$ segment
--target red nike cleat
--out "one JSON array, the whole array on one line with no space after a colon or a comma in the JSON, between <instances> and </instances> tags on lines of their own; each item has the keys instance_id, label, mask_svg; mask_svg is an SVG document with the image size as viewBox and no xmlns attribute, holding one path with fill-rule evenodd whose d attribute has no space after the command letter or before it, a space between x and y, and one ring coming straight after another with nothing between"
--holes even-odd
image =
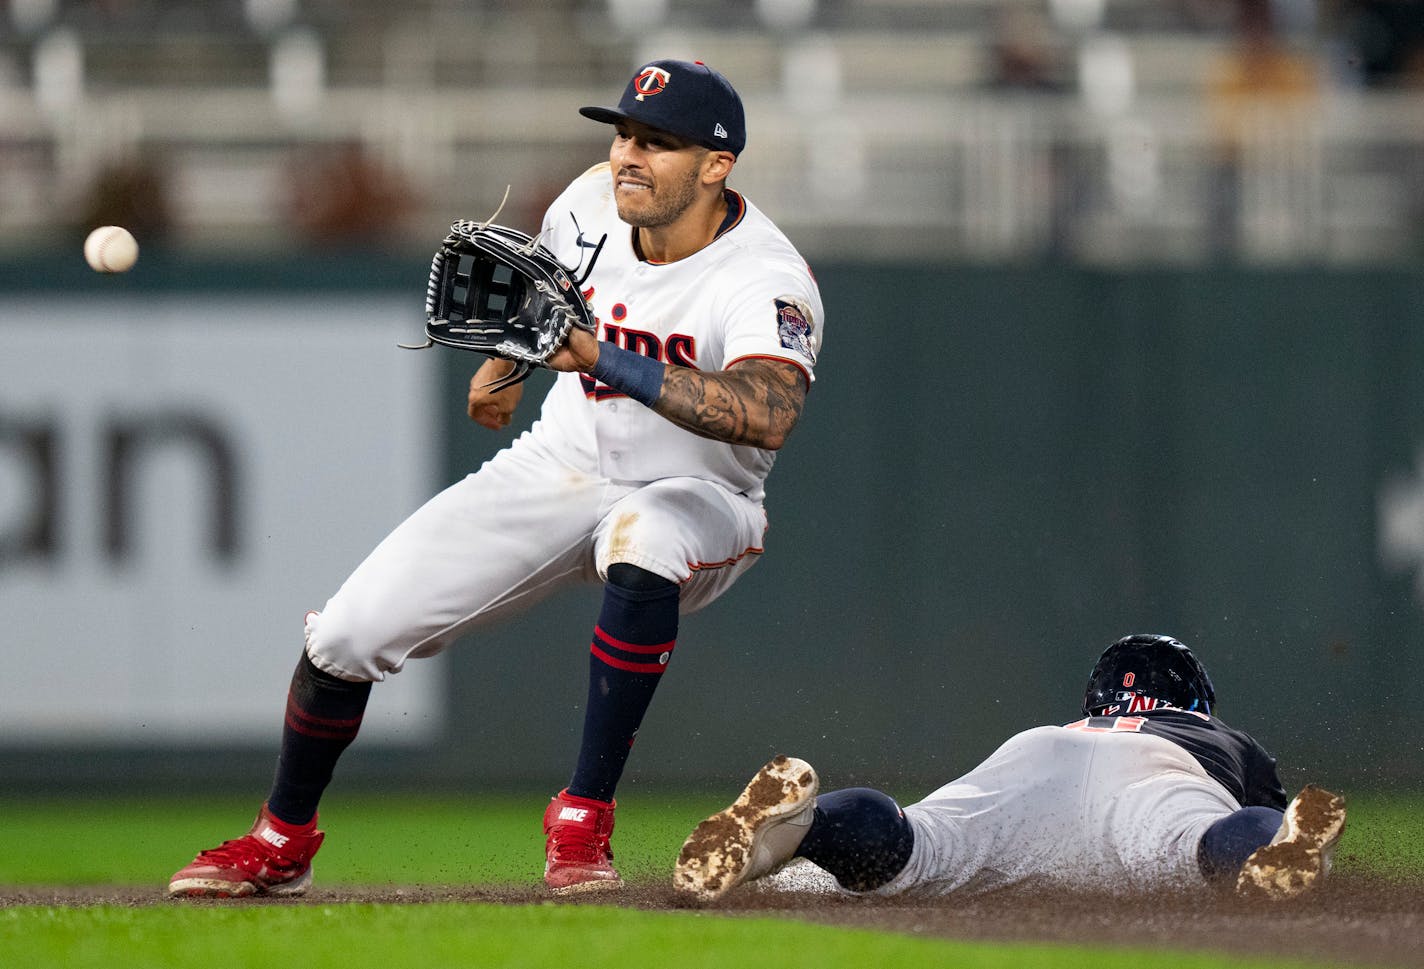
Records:
<instances>
[{"instance_id":1,"label":"red nike cleat","mask_svg":"<svg viewBox=\"0 0 1424 969\"><path fill-rule=\"evenodd\" d=\"M316 829L316 818L304 826L290 825L271 815L264 803L251 830L244 836L199 853L193 862L173 875L168 890L170 897L198 897L231 898L259 895L290 896L305 893L311 882L311 860L324 840L324 833Z\"/></svg>"},{"instance_id":2,"label":"red nike cleat","mask_svg":"<svg viewBox=\"0 0 1424 969\"><path fill-rule=\"evenodd\" d=\"M570 795L566 789L553 798L544 815L544 829L546 836L546 858L545 883L554 893L565 894L621 888L623 883L612 862L610 839L614 826L616 802L606 802Z\"/></svg>"}]
</instances>

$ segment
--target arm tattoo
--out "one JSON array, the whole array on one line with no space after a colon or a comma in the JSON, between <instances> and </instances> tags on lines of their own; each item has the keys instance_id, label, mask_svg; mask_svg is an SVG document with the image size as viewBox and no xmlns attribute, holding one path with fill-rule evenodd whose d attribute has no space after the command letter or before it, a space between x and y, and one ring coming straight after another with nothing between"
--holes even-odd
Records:
<instances>
[{"instance_id":1,"label":"arm tattoo","mask_svg":"<svg viewBox=\"0 0 1424 969\"><path fill-rule=\"evenodd\" d=\"M764 359L745 360L726 371L705 372L682 366L667 366L661 393L652 410L675 424L695 434L721 441L775 450L782 446L801 414L807 393L806 378L801 370L789 362Z\"/></svg>"}]
</instances>

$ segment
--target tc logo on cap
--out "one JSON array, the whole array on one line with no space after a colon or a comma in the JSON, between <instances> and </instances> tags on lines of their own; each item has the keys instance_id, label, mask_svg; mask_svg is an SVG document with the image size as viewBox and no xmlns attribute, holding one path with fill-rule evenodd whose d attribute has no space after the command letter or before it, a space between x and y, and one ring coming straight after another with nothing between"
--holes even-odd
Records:
<instances>
[{"instance_id":1,"label":"tc logo on cap","mask_svg":"<svg viewBox=\"0 0 1424 969\"><path fill-rule=\"evenodd\" d=\"M648 96L656 95L664 89L670 79L670 72L660 68L650 66L645 68L634 80L634 87L639 92L634 99L641 102Z\"/></svg>"}]
</instances>

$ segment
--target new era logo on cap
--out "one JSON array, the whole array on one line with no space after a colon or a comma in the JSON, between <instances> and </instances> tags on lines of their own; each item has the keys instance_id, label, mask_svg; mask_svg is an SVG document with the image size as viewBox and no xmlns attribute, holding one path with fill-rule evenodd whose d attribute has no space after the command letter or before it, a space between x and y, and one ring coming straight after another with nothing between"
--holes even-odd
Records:
<instances>
[{"instance_id":1,"label":"new era logo on cap","mask_svg":"<svg viewBox=\"0 0 1424 969\"><path fill-rule=\"evenodd\" d=\"M617 107L582 107L579 113L594 120L612 124L625 120L633 120L670 133L704 147L740 154L746 143L745 118L740 97L725 77L701 62L659 60L641 67L628 83Z\"/></svg>"}]
</instances>

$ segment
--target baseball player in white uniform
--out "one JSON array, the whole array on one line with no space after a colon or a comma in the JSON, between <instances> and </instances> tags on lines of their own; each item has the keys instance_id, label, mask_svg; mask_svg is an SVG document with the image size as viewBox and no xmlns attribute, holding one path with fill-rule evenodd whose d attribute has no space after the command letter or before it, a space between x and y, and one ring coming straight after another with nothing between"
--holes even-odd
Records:
<instances>
[{"instance_id":1,"label":"baseball player in white uniform","mask_svg":"<svg viewBox=\"0 0 1424 969\"><path fill-rule=\"evenodd\" d=\"M818 795L819 779L807 762L782 756L765 765L734 804L698 825L682 848L674 875L675 887L700 899L715 900L737 885L771 875L794 858L807 860L771 880L779 888L916 896L979 892L1015 885L1106 891L1181 889L1228 883L1243 894L1282 899L1309 890L1327 873L1346 818L1343 799L1311 785L1288 804L1272 759L1253 739L1211 715L1215 694L1206 672L1182 643L1167 636L1135 635L1118 640L1103 653L1088 682L1082 719L1063 726L1041 726L1015 735L977 767L903 810L887 795L865 787Z\"/></svg>"},{"instance_id":2,"label":"baseball player in white uniform","mask_svg":"<svg viewBox=\"0 0 1424 969\"><path fill-rule=\"evenodd\" d=\"M574 583L602 583L605 598L591 639L589 686L582 743L572 778L545 810L547 886L558 893L619 886L612 860L614 793L638 727L674 651L679 615L704 607L728 589L763 553L764 484L775 457L800 416L821 345L823 314L818 288L803 258L765 215L725 183L746 141L742 104L726 78L699 62L655 61L635 73L616 108L588 107L580 113L615 127L609 160L578 177L546 212L541 240L570 268L581 269L603 243L583 291L600 325L597 336L575 328L549 365L560 372L533 427L475 472L437 495L385 538L319 612L308 613L305 647L291 686L276 779L253 827L244 837L202 853L169 882L176 897L299 894L311 881L311 860L322 840L315 809L341 753L356 736L371 684L401 670L407 659L431 656L478 628L530 608L551 592ZM470 381L469 417L494 429L508 424L523 385L492 393L485 388L511 365L491 358Z\"/></svg>"}]
</instances>

